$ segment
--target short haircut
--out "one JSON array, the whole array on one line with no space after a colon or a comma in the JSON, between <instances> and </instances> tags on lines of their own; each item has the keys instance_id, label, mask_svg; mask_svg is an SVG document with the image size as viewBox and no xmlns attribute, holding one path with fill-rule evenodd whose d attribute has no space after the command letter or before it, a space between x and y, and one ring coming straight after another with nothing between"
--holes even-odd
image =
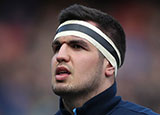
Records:
<instances>
[{"instance_id":1,"label":"short haircut","mask_svg":"<svg viewBox=\"0 0 160 115\"><path fill-rule=\"evenodd\" d=\"M76 20L91 21L95 22L98 26L98 28L106 34L114 43L118 49L121 55L121 65L123 64L125 55L126 47L125 35L124 31L122 27L117 20L116 20L110 15L99 10L92 8L87 7L82 5L74 4L61 11L60 15L59 16L59 24L61 24L66 21L71 20Z\"/></svg>"}]
</instances>

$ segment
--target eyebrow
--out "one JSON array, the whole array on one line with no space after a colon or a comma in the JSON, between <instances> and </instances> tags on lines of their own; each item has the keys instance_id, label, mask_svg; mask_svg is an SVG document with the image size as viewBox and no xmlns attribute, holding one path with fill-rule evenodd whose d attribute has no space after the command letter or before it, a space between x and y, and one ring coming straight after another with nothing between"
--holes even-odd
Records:
<instances>
[{"instance_id":1,"label":"eyebrow","mask_svg":"<svg viewBox=\"0 0 160 115\"><path fill-rule=\"evenodd\" d=\"M71 40L66 43L68 44L77 44L81 45L86 48L89 48L89 46L85 41L81 40ZM64 44L62 43L58 40L54 40L52 43L52 47L56 45L59 45Z\"/></svg>"},{"instance_id":2,"label":"eyebrow","mask_svg":"<svg viewBox=\"0 0 160 115\"><path fill-rule=\"evenodd\" d=\"M86 48L89 48L89 46L85 41L81 40L73 40L69 41L69 44L77 44L81 45Z\"/></svg>"},{"instance_id":3,"label":"eyebrow","mask_svg":"<svg viewBox=\"0 0 160 115\"><path fill-rule=\"evenodd\" d=\"M57 40L54 40L52 43L52 47L56 45L59 45L61 43Z\"/></svg>"}]
</instances>

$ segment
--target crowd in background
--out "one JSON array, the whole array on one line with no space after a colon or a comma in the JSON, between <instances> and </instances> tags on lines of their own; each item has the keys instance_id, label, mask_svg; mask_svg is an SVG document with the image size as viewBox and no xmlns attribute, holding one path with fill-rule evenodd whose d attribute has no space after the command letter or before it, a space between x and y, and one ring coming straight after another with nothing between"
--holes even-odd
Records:
<instances>
[{"instance_id":1,"label":"crowd in background","mask_svg":"<svg viewBox=\"0 0 160 115\"><path fill-rule=\"evenodd\" d=\"M138 104L143 105L152 109L156 112L160 113L160 70L159 72L160 64L160 12L160 2L157 0L136 0L132 1L122 0L76 0L62 1L58 0L50 1L28 0L19 2L17 1L6 0L0 2L0 115L50 115L56 112L58 108L58 97L52 93L51 76L50 64L52 55L51 43L55 33L56 28L58 25L58 14L60 10L72 4L77 3L96 8L108 13L115 17L123 26L126 33L127 47L126 56L124 64L119 70L117 78L118 90L118 95L122 96L124 100L128 100Z\"/></svg>"}]
</instances>

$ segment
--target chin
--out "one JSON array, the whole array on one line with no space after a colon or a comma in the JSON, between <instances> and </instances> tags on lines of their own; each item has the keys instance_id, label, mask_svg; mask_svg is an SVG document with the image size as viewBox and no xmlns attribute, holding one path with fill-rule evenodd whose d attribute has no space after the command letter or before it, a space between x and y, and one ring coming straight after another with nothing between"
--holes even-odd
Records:
<instances>
[{"instance_id":1,"label":"chin","mask_svg":"<svg viewBox=\"0 0 160 115\"><path fill-rule=\"evenodd\" d=\"M65 86L52 86L52 89L55 94L59 96L62 96L69 95L72 91Z\"/></svg>"}]
</instances>

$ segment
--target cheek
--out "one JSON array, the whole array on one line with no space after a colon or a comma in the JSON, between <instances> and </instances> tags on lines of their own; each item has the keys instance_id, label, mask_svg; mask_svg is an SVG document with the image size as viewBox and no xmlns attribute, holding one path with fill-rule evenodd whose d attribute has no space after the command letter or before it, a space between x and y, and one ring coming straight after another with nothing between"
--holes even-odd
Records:
<instances>
[{"instance_id":1,"label":"cheek","mask_svg":"<svg viewBox=\"0 0 160 115\"><path fill-rule=\"evenodd\" d=\"M93 55L89 56L88 55L86 56L82 56L78 58L78 59L74 64L74 68L77 73L81 75L87 74L92 72L96 70L95 69L97 66L98 60L98 56Z\"/></svg>"},{"instance_id":2,"label":"cheek","mask_svg":"<svg viewBox=\"0 0 160 115\"><path fill-rule=\"evenodd\" d=\"M56 58L52 57L51 62L51 69L52 75L55 70L56 64L56 63L55 59Z\"/></svg>"},{"instance_id":3,"label":"cheek","mask_svg":"<svg viewBox=\"0 0 160 115\"><path fill-rule=\"evenodd\" d=\"M55 82L56 84L55 76L56 64L55 57L52 57L51 62L51 82L54 87Z\"/></svg>"}]
</instances>

